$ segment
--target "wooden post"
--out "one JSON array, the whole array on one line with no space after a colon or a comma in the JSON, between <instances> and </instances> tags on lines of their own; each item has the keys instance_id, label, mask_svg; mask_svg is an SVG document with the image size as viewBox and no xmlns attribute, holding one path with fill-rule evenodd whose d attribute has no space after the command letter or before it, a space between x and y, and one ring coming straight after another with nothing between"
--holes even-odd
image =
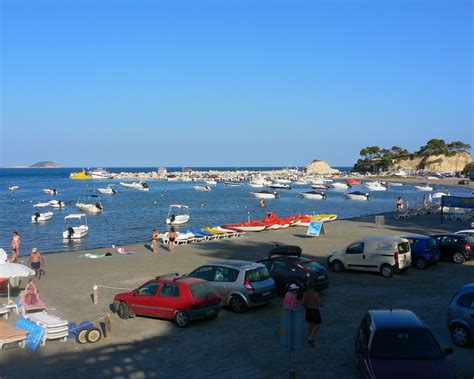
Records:
<instances>
[{"instance_id":1,"label":"wooden post","mask_svg":"<svg viewBox=\"0 0 474 379\"><path fill-rule=\"evenodd\" d=\"M93 304L98 304L98 287L99 286L95 285L93 287Z\"/></svg>"},{"instance_id":2,"label":"wooden post","mask_svg":"<svg viewBox=\"0 0 474 379\"><path fill-rule=\"evenodd\" d=\"M111 314L109 313L107 313L104 318L104 322L105 336L106 339L110 339L111 335Z\"/></svg>"}]
</instances>

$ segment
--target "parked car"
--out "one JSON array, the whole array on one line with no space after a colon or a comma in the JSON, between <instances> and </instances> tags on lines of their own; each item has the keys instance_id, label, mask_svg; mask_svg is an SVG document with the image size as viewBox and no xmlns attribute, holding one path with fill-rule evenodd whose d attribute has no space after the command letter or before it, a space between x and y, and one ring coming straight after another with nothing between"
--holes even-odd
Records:
<instances>
[{"instance_id":1,"label":"parked car","mask_svg":"<svg viewBox=\"0 0 474 379\"><path fill-rule=\"evenodd\" d=\"M333 252L328 258L328 266L332 268L335 272L341 272L345 270L352 270L379 272L388 279L396 273L404 271L411 266L411 253L409 241L405 238L397 237L365 237L364 239L354 242L347 247L341 250Z\"/></svg>"},{"instance_id":2,"label":"parked car","mask_svg":"<svg viewBox=\"0 0 474 379\"><path fill-rule=\"evenodd\" d=\"M285 294L288 288L291 284L295 284L300 288L299 295L308 288L308 283L312 283L317 291L321 291L329 287L328 271L314 260L306 257L302 257L302 249L298 246L279 246L270 250L268 258L258 261L266 266L275 282L279 294Z\"/></svg>"},{"instance_id":3,"label":"parked car","mask_svg":"<svg viewBox=\"0 0 474 379\"><path fill-rule=\"evenodd\" d=\"M357 368L363 378L399 379L404 378L454 378L454 374L446 357L453 352L452 348L442 349L427 325L414 313L408 310L370 310L365 315L359 327L355 341L356 362Z\"/></svg>"},{"instance_id":4,"label":"parked car","mask_svg":"<svg viewBox=\"0 0 474 379\"><path fill-rule=\"evenodd\" d=\"M177 276L177 274L170 274L157 277L146 282L135 290L115 295L112 310L118 314L120 318L127 319L136 315L140 315L170 319L174 319L176 323L179 327L188 327L191 321L204 318L215 319L222 307L222 303L220 295L205 281L200 279Z\"/></svg>"},{"instance_id":5,"label":"parked car","mask_svg":"<svg viewBox=\"0 0 474 379\"><path fill-rule=\"evenodd\" d=\"M469 185L469 180L465 179L458 181L458 184L461 185Z\"/></svg>"},{"instance_id":6,"label":"parked car","mask_svg":"<svg viewBox=\"0 0 474 379\"><path fill-rule=\"evenodd\" d=\"M262 264L252 262L235 260L223 260L225 261L211 262L199 267L190 273L188 276L207 280L212 287L220 294L224 305L229 307L233 312L242 313L246 311L248 307L253 307L266 304L276 297L276 289L274 280L270 276L266 267Z\"/></svg>"},{"instance_id":7,"label":"parked car","mask_svg":"<svg viewBox=\"0 0 474 379\"><path fill-rule=\"evenodd\" d=\"M460 264L464 263L464 261L470 258L471 251L471 247L468 242L465 236L461 235L451 234L445 234L441 235L434 235L430 237L434 238L440 250L441 255L441 259L447 260L451 260L455 263Z\"/></svg>"},{"instance_id":8,"label":"parked car","mask_svg":"<svg viewBox=\"0 0 474 379\"><path fill-rule=\"evenodd\" d=\"M453 342L460 347L467 347L470 345L474 344L474 283L470 283L462 287L453 297L449 305L447 315L447 326L450 331Z\"/></svg>"},{"instance_id":9,"label":"parked car","mask_svg":"<svg viewBox=\"0 0 474 379\"><path fill-rule=\"evenodd\" d=\"M412 265L419 269L424 269L431 265L436 264L440 259L440 252L437 244L435 240L428 236L405 236L401 238L405 238L409 241L411 253Z\"/></svg>"},{"instance_id":10,"label":"parked car","mask_svg":"<svg viewBox=\"0 0 474 379\"><path fill-rule=\"evenodd\" d=\"M454 233L456 235L461 235L466 237L466 242L470 245L471 249L471 252L474 248L474 229L463 229L465 230L461 230Z\"/></svg>"}]
</instances>

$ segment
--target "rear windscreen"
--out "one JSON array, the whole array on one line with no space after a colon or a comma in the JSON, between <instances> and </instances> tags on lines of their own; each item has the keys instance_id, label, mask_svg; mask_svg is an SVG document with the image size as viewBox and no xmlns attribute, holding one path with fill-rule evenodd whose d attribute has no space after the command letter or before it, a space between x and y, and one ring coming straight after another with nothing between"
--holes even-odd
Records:
<instances>
[{"instance_id":1,"label":"rear windscreen","mask_svg":"<svg viewBox=\"0 0 474 379\"><path fill-rule=\"evenodd\" d=\"M198 282L200 283L195 283L190 285L190 288L193 298L199 299L206 298L211 295L215 293L216 293L214 289L209 283L205 282Z\"/></svg>"},{"instance_id":2,"label":"rear windscreen","mask_svg":"<svg viewBox=\"0 0 474 379\"><path fill-rule=\"evenodd\" d=\"M269 279L270 277L269 273L266 267L260 267L255 269L247 270L245 276L245 281L256 282L263 281Z\"/></svg>"},{"instance_id":3,"label":"rear windscreen","mask_svg":"<svg viewBox=\"0 0 474 379\"><path fill-rule=\"evenodd\" d=\"M398 243L398 251L400 254L404 254L410 252L410 246L408 242Z\"/></svg>"},{"instance_id":4,"label":"rear windscreen","mask_svg":"<svg viewBox=\"0 0 474 379\"><path fill-rule=\"evenodd\" d=\"M305 262L300 263L307 269L311 271L319 271L321 268L321 266L317 263L313 261L309 261Z\"/></svg>"}]
</instances>

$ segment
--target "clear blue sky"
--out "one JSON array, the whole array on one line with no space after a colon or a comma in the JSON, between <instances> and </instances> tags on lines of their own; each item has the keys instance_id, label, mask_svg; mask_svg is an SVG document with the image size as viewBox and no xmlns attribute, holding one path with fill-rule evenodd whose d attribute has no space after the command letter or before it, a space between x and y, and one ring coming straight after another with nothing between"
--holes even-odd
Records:
<instances>
[{"instance_id":1,"label":"clear blue sky","mask_svg":"<svg viewBox=\"0 0 474 379\"><path fill-rule=\"evenodd\" d=\"M473 47L472 2L467 0L333 1L46 1L1 0L1 89L1 166L28 164L41 160L53 160L64 166L252 166L306 165L313 159L323 159L336 166L353 165L362 147L373 145L390 148L394 144L414 151L433 137L473 144L472 51Z\"/></svg>"}]
</instances>

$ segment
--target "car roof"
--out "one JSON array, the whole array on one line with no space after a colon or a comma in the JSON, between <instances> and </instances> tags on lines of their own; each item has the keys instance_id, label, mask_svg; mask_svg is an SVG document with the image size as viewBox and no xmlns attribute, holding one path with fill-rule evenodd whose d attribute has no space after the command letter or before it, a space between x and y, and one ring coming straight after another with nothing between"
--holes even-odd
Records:
<instances>
[{"instance_id":1,"label":"car roof","mask_svg":"<svg viewBox=\"0 0 474 379\"><path fill-rule=\"evenodd\" d=\"M455 234L470 233L474 233L474 229L463 229L465 230L461 230L454 233Z\"/></svg>"},{"instance_id":2,"label":"car roof","mask_svg":"<svg viewBox=\"0 0 474 379\"><path fill-rule=\"evenodd\" d=\"M472 283L471 283L464 285L461 289L462 292L468 290L474 290L474 282Z\"/></svg>"},{"instance_id":3,"label":"car roof","mask_svg":"<svg viewBox=\"0 0 474 379\"><path fill-rule=\"evenodd\" d=\"M244 269L249 269L253 268L264 267L264 265L260 263L253 262L240 260L224 260L220 261L209 262L203 265L204 266L225 266L241 270Z\"/></svg>"},{"instance_id":4,"label":"car roof","mask_svg":"<svg viewBox=\"0 0 474 379\"><path fill-rule=\"evenodd\" d=\"M368 236L363 238L363 241L396 241L404 238L406 237L394 236ZM361 242L360 240L356 242Z\"/></svg>"},{"instance_id":5,"label":"car roof","mask_svg":"<svg viewBox=\"0 0 474 379\"><path fill-rule=\"evenodd\" d=\"M432 239L432 237L431 236L421 235L411 235L407 236L401 236L401 238L410 239L414 239L425 240Z\"/></svg>"},{"instance_id":6,"label":"car roof","mask_svg":"<svg viewBox=\"0 0 474 379\"><path fill-rule=\"evenodd\" d=\"M150 282L155 282L157 281L171 283L180 283L189 285L192 284L200 282L206 282L205 280L197 278L182 276L178 276L171 274L167 275L163 275L149 281Z\"/></svg>"},{"instance_id":7,"label":"car roof","mask_svg":"<svg viewBox=\"0 0 474 379\"><path fill-rule=\"evenodd\" d=\"M461 237L461 238L466 236L458 234L450 233L446 233L444 234L437 234L430 236L433 237Z\"/></svg>"},{"instance_id":8,"label":"car roof","mask_svg":"<svg viewBox=\"0 0 474 379\"><path fill-rule=\"evenodd\" d=\"M388 330L399 329L413 329L426 330L427 326L423 322L415 313L409 310L370 310L369 312L375 325L378 330L384 329Z\"/></svg>"}]
</instances>

